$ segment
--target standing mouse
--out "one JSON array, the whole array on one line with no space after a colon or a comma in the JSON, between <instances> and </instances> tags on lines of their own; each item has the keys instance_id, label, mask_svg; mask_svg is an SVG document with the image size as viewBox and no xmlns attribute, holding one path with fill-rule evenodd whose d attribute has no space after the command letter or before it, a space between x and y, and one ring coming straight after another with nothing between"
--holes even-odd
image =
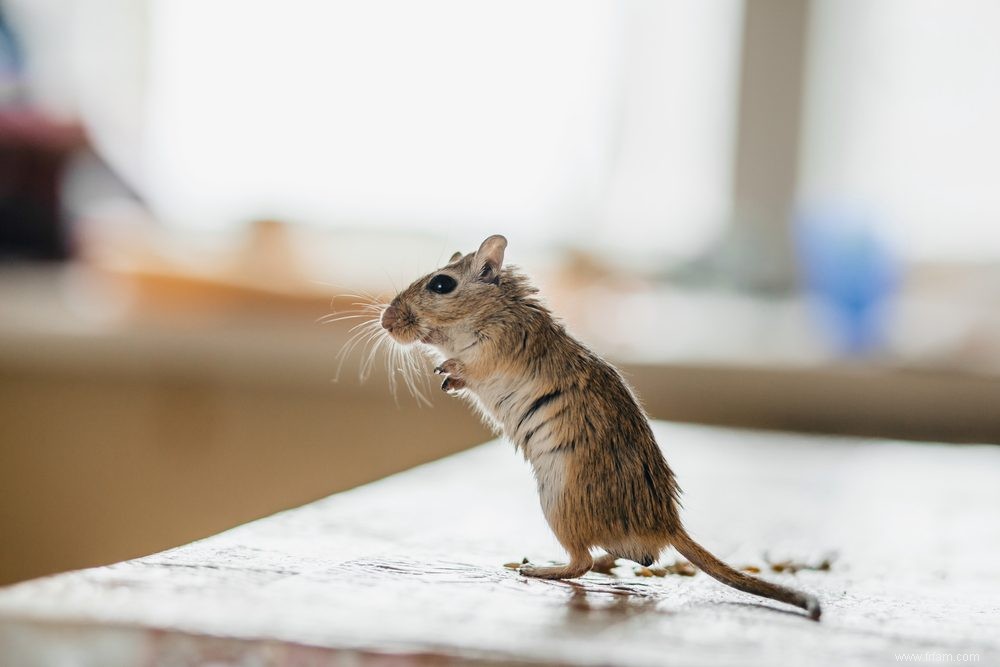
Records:
<instances>
[{"instance_id":1,"label":"standing mouse","mask_svg":"<svg viewBox=\"0 0 1000 667\"><path fill-rule=\"evenodd\" d=\"M497 430L507 437L532 465L545 519L571 559L567 565L544 567L525 565L518 570L525 576L562 580L582 576L596 565L590 551L597 547L607 551L606 559L624 558L649 566L670 545L711 577L733 588L803 608L814 621L822 614L816 597L733 570L693 540L685 531L678 512L679 487L655 439L646 414L617 369L569 335L536 296L537 291L523 274L503 264L507 240L496 234L486 239L475 254L455 253L446 266L418 280L397 295L381 314L381 325L396 342L405 345L419 342L433 349L443 360L435 371L445 376L442 389L465 396Z\"/></svg>"}]
</instances>

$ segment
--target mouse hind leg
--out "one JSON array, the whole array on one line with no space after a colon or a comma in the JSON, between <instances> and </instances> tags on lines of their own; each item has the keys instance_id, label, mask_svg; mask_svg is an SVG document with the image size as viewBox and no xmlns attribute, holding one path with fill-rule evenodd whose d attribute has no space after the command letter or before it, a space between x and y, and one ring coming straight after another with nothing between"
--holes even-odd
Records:
<instances>
[{"instance_id":1,"label":"mouse hind leg","mask_svg":"<svg viewBox=\"0 0 1000 667\"><path fill-rule=\"evenodd\" d=\"M521 575L538 578L556 580L575 578L582 576L591 570L594 561L588 549L570 549L570 561L567 565L553 566L537 566L529 564L524 565L518 570Z\"/></svg>"}]
</instances>

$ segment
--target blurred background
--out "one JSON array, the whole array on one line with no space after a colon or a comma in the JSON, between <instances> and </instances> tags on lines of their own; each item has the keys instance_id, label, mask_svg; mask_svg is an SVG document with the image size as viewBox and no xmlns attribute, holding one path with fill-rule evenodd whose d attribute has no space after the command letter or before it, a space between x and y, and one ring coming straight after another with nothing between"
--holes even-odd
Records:
<instances>
[{"instance_id":1,"label":"blurred background","mask_svg":"<svg viewBox=\"0 0 1000 667\"><path fill-rule=\"evenodd\" d=\"M954 442L1000 443L1000 4L990 0L595 0L472 3L461 0L334 2L299 0L1 0L0 5L0 544L0 583L150 553L475 445L490 437L463 403L430 389L431 409L402 391L394 401L380 360L366 383L359 380L360 349L337 364L352 322L324 323L323 316L352 309L358 294L381 299L495 232L509 237L508 261L527 269L574 333L623 366L653 417L713 424Z\"/></svg>"}]
</instances>

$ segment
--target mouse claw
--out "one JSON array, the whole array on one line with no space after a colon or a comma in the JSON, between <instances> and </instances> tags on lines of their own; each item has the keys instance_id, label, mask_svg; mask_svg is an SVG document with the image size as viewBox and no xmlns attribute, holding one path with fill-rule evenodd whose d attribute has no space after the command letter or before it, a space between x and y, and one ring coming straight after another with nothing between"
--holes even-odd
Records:
<instances>
[{"instance_id":1,"label":"mouse claw","mask_svg":"<svg viewBox=\"0 0 1000 667\"><path fill-rule=\"evenodd\" d=\"M465 381L459 378L451 377L447 377L442 383L441 388L447 393L452 393L457 391L466 387Z\"/></svg>"}]
</instances>

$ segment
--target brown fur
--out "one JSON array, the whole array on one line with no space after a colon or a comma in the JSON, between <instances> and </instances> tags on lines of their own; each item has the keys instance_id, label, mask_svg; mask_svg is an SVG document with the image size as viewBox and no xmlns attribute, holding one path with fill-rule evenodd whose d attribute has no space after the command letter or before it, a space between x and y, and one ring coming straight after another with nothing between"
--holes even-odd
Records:
<instances>
[{"instance_id":1,"label":"brown fur","mask_svg":"<svg viewBox=\"0 0 1000 667\"><path fill-rule=\"evenodd\" d=\"M546 520L571 557L568 565L556 567L523 566L524 575L556 579L580 577L593 567L592 548L602 548L610 555L649 565L670 545L709 575L737 589L801 607L818 620L821 608L814 597L735 571L695 543L684 530L678 512L680 490L655 438L642 407L618 371L567 333L536 296L537 291L516 268L502 266L506 240L497 235L485 240L477 253L454 255L448 265L418 280L395 297L383 315L382 324L398 343L422 342L444 358L437 371L447 376L441 388L467 398L497 430L507 436L534 468ZM456 289L442 295L428 290L429 281L442 273L458 281Z\"/></svg>"}]
</instances>

